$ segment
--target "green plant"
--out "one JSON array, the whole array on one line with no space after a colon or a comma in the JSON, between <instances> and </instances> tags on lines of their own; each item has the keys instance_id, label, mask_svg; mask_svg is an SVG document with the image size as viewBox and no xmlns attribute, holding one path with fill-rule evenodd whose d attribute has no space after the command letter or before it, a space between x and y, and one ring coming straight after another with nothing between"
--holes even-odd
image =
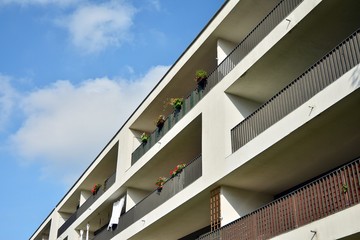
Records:
<instances>
[{"instance_id":1,"label":"green plant","mask_svg":"<svg viewBox=\"0 0 360 240\"><path fill-rule=\"evenodd\" d=\"M348 185L346 183L342 185L343 192L346 193L348 190Z\"/></svg>"},{"instance_id":2,"label":"green plant","mask_svg":"<svg viewBox=\"0 0 360 240\"><path fill-rule=\"evenodd\" d=\"M202 80L207 79L207 72L205 70L199 69L201 70L197 70L195 74L195 80L198 82Z\"/></svg>"},{"instance_id":3,"label":"green plant","mask_svg":"<svg viewBox=\"0 0 360 240\"><path fill-rule=\"evenodd\" d=\"M186 166L187 165L183 163L178 165L174 168L174 169L170 171L171 178L172 177L173 177L180 173Z\"/></svg>"},{"instance_id":4,"label":"green plant","mask_svg":"<svg viewBox=\"0 0 360 240\"><path fill-rule=\"evenodd\" d=\"M163 186L168 179L169 178L163 177L159 177L155 184L158 186L158 189L163 187Z\"/></svg>"},{"instance_id":5,"label":"green plant","mask_svg":"<svg viewBox=\"0 0 360 240\"><path fill-rule=\"evenodd\" d=\"M141 134L143 135L140 136L140 138L142 142L143 144L144 142L144 144L148 142L149 137L145 132Z\"/></svg>"},{"instance_id":6,"label":"green plant","mask_svg":"<svg viewBox=\"0 0 360 240\"><path fill-rule=\"evenodd\" d=\"M184 101L183 98L171 98L170 101L170 105L172 105L174 109L178 109L177 110L181 109L181 105L182 106Z\"/></svg>"}]
</instances>

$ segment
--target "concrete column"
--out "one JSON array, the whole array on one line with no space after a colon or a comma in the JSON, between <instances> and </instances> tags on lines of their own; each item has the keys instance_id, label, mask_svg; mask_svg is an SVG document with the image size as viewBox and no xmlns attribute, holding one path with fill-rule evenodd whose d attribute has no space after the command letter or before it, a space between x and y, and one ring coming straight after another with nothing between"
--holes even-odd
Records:
<instances>
[{"instance_id":1,"label":"concrete column","mask_svg":"<svg viewBox=\"0 0 360 240\"><path fill-rule=\"evenodd\" d=\"M274 196L268 194L262 193L225 186L222 186L220 192L220 203L221 219L222 217L221 223L221 227L243 216L272 201Z\"/></svg>"},{"instance_id":2,"label":"concrete column","mask_svg":"<svg viewBox=\"0 0 360 240\"><path fill-rule=\"evenodd\" d=\"M80 197L79 206L80 206L92 195L91 191L89 191L83 190L82 192L81 190Z\"/></svg>"},{"instance_id":3,"label":"concrete column","mask_svg":"<svg viewBox=\"0 0 360 240\"><path fill-rule=\"evenodd\" d=\"M231 42L227 40L222 39L218 39L217 44L217 64L219 65L233 50L237 45L236 43Z\"/></svg>"},{"instance_id":4,"label":"concrete column","mask_svg":"<svg viewBox=\"0 0 360 240\"><path fill-rule=\"evenodd\" d=\"M137 189L132 188L128 188L127 190L126 203L126 211L127 211L134 206L140 201L144 198L149 194L149 192Z\"/></svg>"}]
</instances>

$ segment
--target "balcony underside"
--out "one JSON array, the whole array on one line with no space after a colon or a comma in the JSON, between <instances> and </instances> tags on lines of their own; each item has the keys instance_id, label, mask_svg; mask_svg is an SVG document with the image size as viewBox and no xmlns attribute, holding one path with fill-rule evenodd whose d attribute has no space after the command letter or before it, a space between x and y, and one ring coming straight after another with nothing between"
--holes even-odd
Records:
<instances>
[{"instance_id":1,"label":"balcony underside","mask_svg":"<svg viewBox=\"0 0 360 240\"><path fill-rule=\"evenodd\" d=\"M266 15L281 1L279 0L269 0L265 1L253 0L241 0L224 20L216 27L211 35L198 47L188 60L185 56L181 61L185 61L180 70L176 72L170 83L161 90L151 104L146 108L135 122L131 125L130 129L142 132L152 132L155 128L154 121L160 114L169 115L172 108L166 107L164 112L164 106L166 106L166 101L174 97L182 97L186 98L196 87L194 79L195 70L204 69L209 73L213 71L217 66L217 41L219 38L228 40L237 44L241 42Z\"/></svg>"},{"instance_id":2,"label":"balcony underside","mask_svg":"<svg viewBox=\"0 0 360 240\"><path fill-rule=\"evenodd\" d=\"M315 235L318 230L323 239L337 239L360 231L359 225L352 220L358 219L360 212L360 194L359 190L360 186L360 161L357 159L324 175L304 185L252 212L243 216L236 220L210 233L203 235L200 239L206 240L217 239L229 240L242 239L246 240L259 239L268 239L278 235L277 239L307 239L307 234L312 231ZM336 228L331 232L331 228Z\"/></svg>"},{"instance_id":3,"label":"balcony underside","mask_svg":"<svg viewBox=\"0 0 360 240\"><path fill-rule=\"evenodd\" d=\"M114 231L108 231L104 229L97 234L94 239L99 240L108 240L113 238L113 237L121 239L125 238L127 239L132 236L131 230L127 229L141 220L142 223L148 225L147 219L153 218L152 211L156 210L159 206L163 206L169 201L173 201L172 198L176 198L178 194L202 176L202 160L200 156L190 163L179 173L164 183L161 191L155 190L122 215L119 220L119 224ZM167 215L156 222L163 222L174 214L170 211ZM188 229L181 229L178 233L181 238L181 234L188 235ZM151 239L149 235L157 235L158 233L151 231L151 233L140 239ZM173 227L167 221L167 229ZM179 214L179 210L177 207L173 212ZM150 222L151 229L159 223L151 224ZM166 239L167 234L162 236L166 238L153 238L156 239ZM201 214L202 219L208 219L203 215ZM122 231L128 231L124 236ZM195 201L191 201L191 205L197 202ZM202 224L202 222L198 220L198 224L194 225ZM199 229L196 228L190 231L191 232ZM178 221L177 216L175 221ZM199 228L205 227L203 225ZM130 234L127 237L126 234ZM188 222L183 222L184 224ZM150 216L146 215L150 214Z\"/></svg>"},{"instance_id":4,"label":"balcony underside","mask_svg":"<svg viewBox=\"0 0 360 240\"><path fill-rule=\"evenodd\" d=\"M163 147L151 159L125 183L124 186L148 191L152 191L154 189L156 180L159 176L168 176L170 171L177 165L181 163L187 163L201 154L201 144L202 122L201 115L199 115L168 143L166 146L162 147L164 141L160 139L152 148L156 148Z\"/></svg>"},{"instance_id":5,"label":"balcony underside","mask_svg":"<svg viewBox=\"0 0 360 240\"><path fill-rule=\"evenodd\" d=\"M133 240L141 240L145 239L150 240L161 240L178 239L187 235L195 231L210 225L209 192L204 191L198 195L165 216L161 218L154 223L148 226L142 231L141 231L129 239Z\"/></svg>"},{"instance_id":6,"label":"balcony underside","mask_svg":"<svg viewBox=\"0 0 360 240\"><path fill-rule=\"evenodd\" d=\"M359 124L360 120L360 111L358 111L360 100L360 91L359 89L354 92L319 115L316 118L297 129L287 136L230 174L221 181L221 184L276 195L286 190L333 168L360 156L360 150L359 146L360 138Z\"/></svg>"},{"instance_id":7,"label":"balcony underside","mask_svg":"<svg viewBox=\"0 0 360 240\"><path fill-rule=\"evenodd\" d=\"M360 7L360 1L347 1L327 0L321 2L309 15L296 26L267 53L257 62L239 79L231 86L226 91L226 92L242 98L249 99L255 102L263 103L269 99L310 67L315 62L321 58L343 40L360 27L360 14L358 14Z\"/></svg>"}]
</instances>

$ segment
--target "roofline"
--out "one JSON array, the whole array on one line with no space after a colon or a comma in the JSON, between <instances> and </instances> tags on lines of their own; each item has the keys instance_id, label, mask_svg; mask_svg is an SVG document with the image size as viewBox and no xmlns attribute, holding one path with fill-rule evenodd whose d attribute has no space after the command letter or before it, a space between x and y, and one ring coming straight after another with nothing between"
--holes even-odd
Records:
<instances>
[{"instance_id":1,"label":"roofline","mask_svg":"<svg viewBox=\"0 0 360 240\"><path fill-rule=\"evenodd\" d=\"M39 226L30 237L29 239L31 239L35 234L41 227L48 219L53 212L54 212L55 208L53 208L53 209L43 221ZM45 225L48 224L47 222Z\"/></svg>"},{"instance_id":2,"label":"roofline","mask_svg":"<svg viewBox=\"0 0 360 240\"><path fill-rule=\"evenodd\" d=\"M213 16L199 33L189 45L177 59L164 75L143 100L128 118L114 135L100 152L84 171L80 176L70 188L59 201L51 212L40 225L32 235L30 238L32 238L34 235L40 228L46 220L54 211L56 207L58 207L61 202L75 186L90 168L96 161L98 158L105 150L116 137L119 133L129 121L132 117L142 105L154 91L163 80L174 67L197 40L218 15L221 11L227 4L230 0L225 0L223 4Z\"/></svg>"}]
</instances>

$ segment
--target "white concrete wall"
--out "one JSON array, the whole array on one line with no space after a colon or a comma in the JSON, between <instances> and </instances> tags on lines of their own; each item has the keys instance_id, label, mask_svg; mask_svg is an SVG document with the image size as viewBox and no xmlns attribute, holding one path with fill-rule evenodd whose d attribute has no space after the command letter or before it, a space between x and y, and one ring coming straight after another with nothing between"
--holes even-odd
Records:
<instances>
[{"instance_id":1,"label":"white concrete wall","mask_svg":"<svg viewBox=\"0 0 360 240\"><path fill-rule=\"evenodd\" d=\"M82 190L80 194L80 199L79 206L82 206L85 201L92 195L91 191Z\"/></svg>"},{"instance_id":2,"label":"white concrete wall","mask_svg":"<svg viewBox=\"0 0 360 240\"><path fill-rule=\"evenodd\" d=\"M202 115L203 177L194 182L191 186L185 189L146 216L146 222L140 220L118 235L115 239L127 239L158 219L193 197L200 191L207 188L212 184L222 178L271 145L276 141L311 119L314 116L297 118L300 112L302 116L304 109L300 108L292 113L284 121L280 121L245 147L231 155L230 129L261 104L256 103L225 94L225 90L245 72L270 49L313 9L322 0L309 0L304 2L293 12L287 18L292 20L290 25L285 19L231 72L206 96L177 124L163 138L160 144L154 146L133 166L131 166L131 154L136 147L138 143L129 127L132 123L171 79L171 73L149 97L107 147L109 150L119 140L119 145L116 183L91 207L95 210L103 202L110 197L113 192L119 188L148 161L188 124L197 116ZM259 204L267 199L265 195L250 192L238 191L224 188L223 194L225 223ZM127 211L149 193L134 189L128 189L126 207ZM50 239L56 239L58 229L64 221L59 214L55 214L51 228ZM318 114L330 105L334 104L333 95L316 100ZM219 39L218 44L218 60L225 56L231 48L231 43ZM74 228L88 217L91 211L86 211L64 234L72 233L74 237L76 232ZM213 24L217 25L237 1L232 1ZM108 151L106 149L89 169L88 174L92 171ZM346 89L345 93L333 92L339 99L353 90ZM254 205L247 203L250 198L258 198ZM184 64L187 56L191 54L191 50L178 64ZM64 199L58 208L65 202L72 193L71 191ZM86 179L86 173L74 188ZM237 203L237 198L242 199L243 204ZM175 72L181 67L177 66L171 71ZM201 40L207 37L207 33L201 36ZM289 119L292 124L288 125Z\"/></svg>"},{"instance_id":3,"label":"white concrete wall","mask_svg":"<svg viewBox=\"0 0 360 240\"><path fill-rule=\"evenodd\" d=\"M233 50L238 44L239 43L234 43L230 41L223 39L218 39L217 44L217 64L219 65Z\"/></svg>"},{"instance_id":4,"label":"white concrete wall","mask_svg":"<svg viewBox=\"0 0 360 240\"><path fill-rule=\"evenodd\" d=\"M58 230L63 224L71 215L72 214L67 214L55 212L54 214L53 214L51 227L49 237L51 239L57 239L57 236Z\"/></svg>"},{"instance_id":5,"label":"white concrete wall","mask_svg":"<svg viewBox=\"0 0 360 240\"><path fill-rule=\"evenodd\" d=\"M58 228L61 226L59 225L58 224L59 220L58 222L59 215L58 213L54 211L51 215L51 220L52 218L51 222L49 235L49 239L55 239L57 238L57 234Z\"/></svg>"},{"instance_id":6,"label":"white concrete wall","mask_svg":"<svg viewBox=\"0 0 360 240\"><path fill-rule=\"evenodd\" d=\"M260 105L259 103L250 102L243 99L232 98L226 95L225 91L231 85L280 40L318 4L322 0L310 0L304 2L287 17L292 20L290 25L285 19L249 54L219 83L188 113L162 138L161 143L154 146L127 171L121 181L125 181L135 173L148 161L157 153L186 126L196 117L201 115L202 119L202 162L203 176L175 196L164 203L158 208L148 214L117 235L114 239L127 239L148 226L157 220L193 197L200 191L207 188L217 181L225 176L244 163L243 160L260 153L264 150L255 145L244 154L236 154L236 157L231 154L230 130L243 119L246 114ZM239 111L240 108L243 112Z\"/></svg>"},{"instance_id":7,"label":"white concrete wall","mask_svg":"<svg viewBox=\"0 0 360 240\"><path fill-rule=\"evenodd\" d=\"M126 211L127 211L137 204L140 201L146 197L149 193L149 192L137 189L132 188L128 188L127 190L126 201L126 206L125 206Z\"/></svg>"},{"instance_id":8,"label":"white concrete wall","mask_svg":"<svg viewBox=\"0 0 360 240\"><path fill-rule=\"evenodd\" d=\"M221 227L251 212L272 201L274 197L268 194L262 193L225 186L221 186L220 197Z\"/></svg>"},{"instance_id":9,"label":"white concrete wall","mask_svg":"<svg viewBox=\"0 0 360 240\"><path fill-rule=\"evenodd\" d=\"M231 129L243 120L252 113L258 108L262 105L262 103L256 102L230 94L225 94L224 104L223 108L225 108L224 125L225 129L224 145L225 143L225 156L228 156L232 154L231 143Z\"/></svg>"}]
</instances>

